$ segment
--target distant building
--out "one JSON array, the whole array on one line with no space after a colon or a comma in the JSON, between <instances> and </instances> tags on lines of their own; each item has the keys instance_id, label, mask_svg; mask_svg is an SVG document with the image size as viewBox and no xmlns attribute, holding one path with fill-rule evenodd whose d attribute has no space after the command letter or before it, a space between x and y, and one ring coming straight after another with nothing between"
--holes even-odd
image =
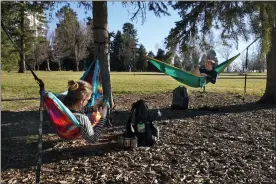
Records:
<instances>
[{"instance_id":1,"label":"distant building","mask_svg":"<svg viewBox=\"0 0 276 184\"><path fill-rule=\"evenodd\" d=\"M33 36L38 37L46 37L47 30L47 26L46 21L44 22L43 20L46 20L45 15L43 15L36 13L27 13L27 19L29 20L29 24L30 28L33 32ZM41 20L39 18L40 16Z\"/></svg>"}]
</instances>

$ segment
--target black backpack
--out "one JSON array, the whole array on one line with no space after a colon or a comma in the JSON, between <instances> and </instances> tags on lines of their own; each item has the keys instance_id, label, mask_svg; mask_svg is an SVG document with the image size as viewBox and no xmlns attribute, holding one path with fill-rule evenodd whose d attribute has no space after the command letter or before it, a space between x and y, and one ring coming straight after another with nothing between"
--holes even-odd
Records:
<instances>
[{"instance_id":1,"label":"black backpack","mask_svg":"<svg viewBox=\"0 0 276 184\"><path fill-rule=\"evenodd\" d=\"M144 100L138 100L138 101L132 104L131 113L127 122L126 129L126 130L123 135L124 138L135 138L137 143L137 147L144 146L151 146L155 144L159 137L159 132L158 128L154 125L153 126L153 121L158 118L156 116L154 119L151 115L148 107ZM162 116L161 115L160 110L158 113L158 117ZM130 148L131 146L133 147L132 143L130 143Z\"/></svg>"},{"instance_id":2,"label":"black backpack","mask_svg":"<svg viewBox=\"0 0 276 184\"><path fill-rule=\"evenodd\" d=\"M189 99L188 95L188 91L186 87L182 86L180 86L176 88L173 91L173 96L171 108L174 109L184 109L182 110L188 109Z\"/></svg>"}]
</instances>

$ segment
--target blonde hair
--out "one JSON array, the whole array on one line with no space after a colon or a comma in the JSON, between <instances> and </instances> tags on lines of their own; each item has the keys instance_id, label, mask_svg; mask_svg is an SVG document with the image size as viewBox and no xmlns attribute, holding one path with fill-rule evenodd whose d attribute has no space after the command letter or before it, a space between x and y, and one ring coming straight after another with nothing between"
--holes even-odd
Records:
<instances>
[{"instance_id":1,"label":"blonde hair","mask_svg":"<svg viewBox=\"0 0 276 184\"><path fill-rule=\"evenodd\" d=\"M81 80L78 81L70 80L68 82L68 92L64 100L64 104L69 107L73 107L78 101L82 99L86 96L92 93L92 87L88 82Z\"/></svg>"}]
</instances>

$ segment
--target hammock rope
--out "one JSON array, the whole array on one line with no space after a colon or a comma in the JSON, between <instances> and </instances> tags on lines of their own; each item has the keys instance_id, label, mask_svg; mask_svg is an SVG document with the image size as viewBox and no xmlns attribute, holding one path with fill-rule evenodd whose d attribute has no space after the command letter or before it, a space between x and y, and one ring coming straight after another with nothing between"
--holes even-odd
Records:
<instances>
[{"instance_id":1,"label":"hammock rope","mask_svg":"<svg viewBox=\"0 0 276 184\"><path fill-rule=\"evenodd\" d=\"M245 68L248 69L248 51L249 47L259 39L261 38L259 37L257 37L254 41L245 48L242 52L246 49L246 59ZM245 72L244 77L244 91L243 98L242 99L244 103L245 101L246 92L247 82L247 75Z\"/></svg>"}]
</instances>

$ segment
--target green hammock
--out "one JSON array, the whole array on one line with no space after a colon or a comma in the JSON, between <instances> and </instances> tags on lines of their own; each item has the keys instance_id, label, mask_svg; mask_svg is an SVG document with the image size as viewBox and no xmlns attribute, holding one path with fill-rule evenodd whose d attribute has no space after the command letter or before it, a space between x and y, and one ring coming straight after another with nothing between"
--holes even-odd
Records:
<instances>
[{"instance_id":1,"label":"green hammock","mask_svg":"<svg viewBox=\"0 0 276 184\"><path fill-rule=\"evenodd\" d=\"M179 82L187 85L191 87L195 87L196 88L205 86L207 84L206 82L206 78L202 76L198 76L186 71L184 71L176 67L175 67L163 62L147 56L145 57L161 72L166 74L170 76ZM223 62L215 67L215 71L219 74L236 59L240 54L237 54L237 55Z\"/></svg>"}]
</instances>

